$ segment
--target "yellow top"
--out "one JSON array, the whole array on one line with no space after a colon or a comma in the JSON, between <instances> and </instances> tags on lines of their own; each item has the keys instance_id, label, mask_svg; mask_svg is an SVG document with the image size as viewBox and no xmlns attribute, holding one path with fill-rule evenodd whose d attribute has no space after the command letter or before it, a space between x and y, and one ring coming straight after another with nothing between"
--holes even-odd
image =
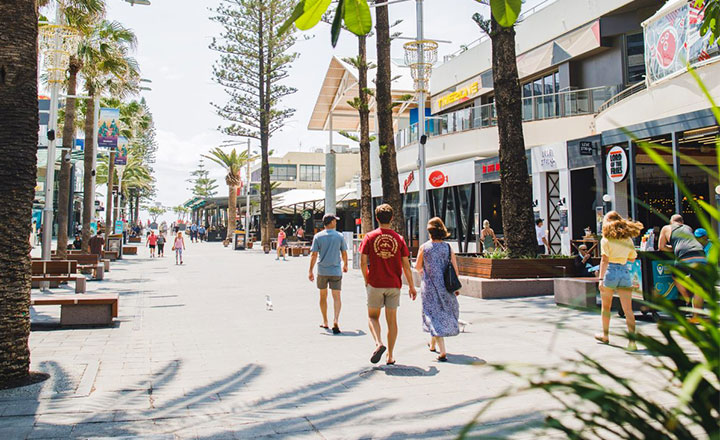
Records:
<instances>
[{"instance_id":1,"label":"yellow top","mask_svg":"<svg viewBox=\"0 0 720 440\"><path fill-rule=\"evenodd\" d=\"M618 239L609 239L604 237L601 241L601 254L608 257L610 263L619 264L626 264L629 259L633 260L637 258L637 253L632 239L628 238L620 240Z\"/></svg>"}]
</instances>

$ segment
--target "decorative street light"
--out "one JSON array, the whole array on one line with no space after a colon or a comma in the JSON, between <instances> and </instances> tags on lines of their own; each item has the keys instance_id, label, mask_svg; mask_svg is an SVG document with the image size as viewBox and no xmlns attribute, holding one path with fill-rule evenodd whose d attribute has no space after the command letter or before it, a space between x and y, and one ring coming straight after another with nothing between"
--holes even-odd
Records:
<instances>
[{"instance_id":1,"label":"decorative street light","mask_svg":"<svg viewBox=\"0 0 720 440\"><path fill-rule=\"evenodd\" d=\"M416 0L417 40L404 43L406 65L410 67L415 89L418 97L418 184L419 188L418 219L419 241L420 245L428 240L426 226L428 221L427 198L426 186L427 182L425 156L425 145L427 138L425 134L425 96L428 91L428 86L433 66L437 61L438 42L424 39L423 12L423 0ZM412 232L409 231L410 239L412 244Z\"/></svg>"},{"instance_id":2,"label":"decorative street light","mask_svg":"<svg viewBox=\"0 0 720 440\"><path fill-rule=\"evenodd\" d=\"M43 56L43 60L51 90L51 97L48 127L48 138L47 159L45 179L45 198L42 233L42 260L51 260L51 249L53 225L53 206L54 184L58 107L58 97L61 84L65 79L65 73L69 64L69 58L72 53L76 53L80 40L80 34L74 29L63 24L61 8L57 6L55 23L44 25L39 28L39 49Z\"/></svg>"}]
</instances>

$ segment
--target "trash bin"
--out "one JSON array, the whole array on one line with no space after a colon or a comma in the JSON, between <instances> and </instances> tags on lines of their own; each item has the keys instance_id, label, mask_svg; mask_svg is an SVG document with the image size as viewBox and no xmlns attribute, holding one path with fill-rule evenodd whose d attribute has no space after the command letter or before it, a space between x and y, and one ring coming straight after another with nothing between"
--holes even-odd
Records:
<instances>
[{"instance_id":1,"label":"trash bin","mask_svg":"<svg viewBox=\"0 0 720 440\"><path fill-rule=\"evenodd\" d=\"M234 232L234 250L245 250L245 233L244 231Z\"/></svg>"}]
</instances>

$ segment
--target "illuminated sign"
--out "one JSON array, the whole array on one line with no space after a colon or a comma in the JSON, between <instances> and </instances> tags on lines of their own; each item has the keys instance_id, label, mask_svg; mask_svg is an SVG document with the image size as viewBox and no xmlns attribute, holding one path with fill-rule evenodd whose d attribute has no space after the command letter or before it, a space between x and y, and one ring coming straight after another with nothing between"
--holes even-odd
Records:
<instances>
[{"instance_id":1,"label":"illuminated sign","mask_svg":"<svg viewBox=\"0 0 720 440\"><path fill-rule=\"evenodd\" d=\"M441 109L457 102L462 102L467 100L475 96L479 91L479 83L476 81L468 85L446 95L439 97L437 101L439 109Z\"/></svg>"}]
</instances>

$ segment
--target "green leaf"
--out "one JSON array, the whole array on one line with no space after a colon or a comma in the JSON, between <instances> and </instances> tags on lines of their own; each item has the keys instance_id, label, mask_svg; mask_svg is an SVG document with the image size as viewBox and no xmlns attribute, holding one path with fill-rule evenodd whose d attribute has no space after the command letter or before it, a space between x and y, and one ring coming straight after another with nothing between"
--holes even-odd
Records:
<instances>
[{"instance_id":1,"label":"green leaf","mask_svg":"<svg viewBox=\"0 0 720 440\"><path fill-rule=\"evenodd\" d=\"M522 0L490 0L492 14L496 21L503 27L508 28L513 26L519 17L522 5Z\"/></svg>"},{"instance_id":2,"label":"green leaf","mask_svg":"<svg viewBox=\"0 0 720 440\"><path fill-rule=\"evenodd\" d=\"M369 6L366 0L345 0L344 23L348 30L359 36L367 35L372 29L372 19Z\"/></svg>"},{"instance_id":3,"label":"green leaf","mask_svg":"<svg viewBox=\"0 0 720 440\"><path fill-rule=\"evenodd\" d=\"M336 14L332 24L331 31L331 41L332 47L336 47L342 27L342 18L344 14L344 0L339 0L338 5L336 10Z\"/></svg>"},{"instance_id":4,"label":"green leaf","mask_svg":"<svg viewBox=\"0 0 720 440\"><path fill-rule=\"evenodd\" d=\"M280 29L278 33L280 35L284 34L293 24L296 20L302 16L304 12L305 0L301 0L295 7L291 15L283 24Z\"/></svg>"},{"instance_id":5,"label":"green leaf","mask_svg":"<svg viewBox=\"0 0 720 440\"><path fill-rule=\"evenodd\" d=\"M331 0L304 0L304 13L294 22L299 30L308 30L315 26L321 19L323 15L327 10L331 3Z\"/></svg>"}]
</instances>

